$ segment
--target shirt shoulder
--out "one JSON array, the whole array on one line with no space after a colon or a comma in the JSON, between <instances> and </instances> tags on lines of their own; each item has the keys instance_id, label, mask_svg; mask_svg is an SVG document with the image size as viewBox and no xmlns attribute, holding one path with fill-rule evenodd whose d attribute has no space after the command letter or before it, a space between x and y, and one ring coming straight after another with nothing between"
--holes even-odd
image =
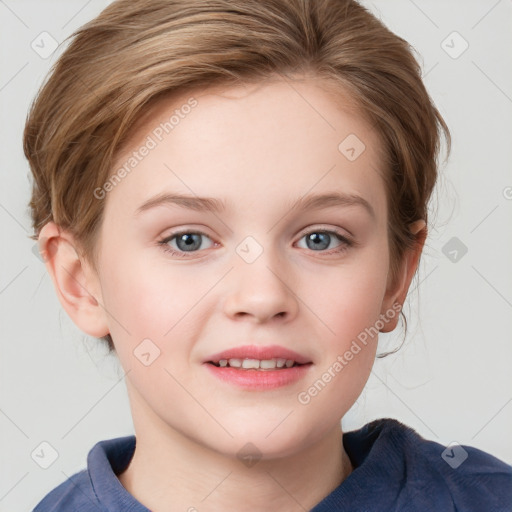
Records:
<instances>
[{"instance_id":1,"label":"shirt shoulder","mask_svg":"<svg viewBox=\"0 0 512 512\"><path fill-rule=\"evenodd\" d=\"M455 511L478 512L485 510L489 512L512 512L512 466L494 456L475 447L453 443L447 446L424 438L413 429L393 419L376 420L367 425L370 432L375 429L387 438L403 461L408 485L403 497L404 501L430 497L432 503L441 504L441 498L444 502L443 506L450 504L450 509Z\"/></svg>"},{"instance_id":2,"label":"shirt shoulder","mask_svg":"<svg viewBox=\"0 0 512 512\"><path fill-rule=\"evenodd\" d=\"M36 506L33 512L106 512L99 502L93 490L89 476L85 469L73 475L49 492Z\"/></svg>"},{"instance_id":3,"label":"shirt shoulder","mask_svg":"<svg viewBox=\"0 0 512 512\"><path fill-rule=\"evenodd\" d=\"M136 438L132 435L97 442L90 450L87 457L87 468L74 474L51 491L40 501L32 512L149 512L147 508L138 502L122 485L117 477L128 465L134 452Z\"/></svg>"}]
</instances>

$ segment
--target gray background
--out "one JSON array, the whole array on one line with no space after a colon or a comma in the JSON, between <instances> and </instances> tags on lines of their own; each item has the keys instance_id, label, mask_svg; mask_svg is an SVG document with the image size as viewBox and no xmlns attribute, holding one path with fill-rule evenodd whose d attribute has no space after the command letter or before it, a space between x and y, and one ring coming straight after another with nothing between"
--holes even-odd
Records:
<instances>
[{"instance_id":1,"label":"gray background","mask_svg":"<svg viewBox=\"0 0 512 512\"><path fill-rule=\"evenodd\" d=\"M394 417L417 430L422 436L445 445L454 442L476 446L512 464L512 377L511 373L512 287L512 240L510 233L512 210L512 60L512 0L396 0L365 2L393 31L410 42L419 53L426 85L453 133L453 151L437 190L436 227L428 238L419 272L406 306L410 328L405 346L396 354L376 362L365 391L342 422L345 430L356 428L377 417ZM1 149L0 224L1 228L0 297L1 338L0 375L0 424L1 434L0 512L31 510L46 493L86 465L86 455L97 441L134 433L122 370L114 357L108 357L97 341L81 333L63 311L41 260L34 256L28 208L30 186L28 165L22 153L22 132L28 106L43 78L63 47L44 59L30 45L46 30L58 43L110 3L106 0L30 1L0 0L0 133ZM45 441L59 453L57 459L45 470L31 457ZM380 353L401 343L399 331L381 336ZM466 40L469 46L460 56Z\"/></svg>"}]
</instances>

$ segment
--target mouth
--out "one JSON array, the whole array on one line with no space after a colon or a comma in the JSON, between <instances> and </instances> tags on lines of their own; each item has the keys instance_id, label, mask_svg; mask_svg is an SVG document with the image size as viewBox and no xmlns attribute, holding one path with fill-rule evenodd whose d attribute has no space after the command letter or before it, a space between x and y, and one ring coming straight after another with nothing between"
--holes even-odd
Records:
<instances>
[{"instance_id":1,"label":"mouth","mask_svg":"<svg viewBox=\"0 0 512 512\"><path fill-rule=\"evenodd\" d=\"M213 361L207 361L207 363L220 368L236 368L242 370L249 370L270 371L281 370L299 366L309 365L313 363L310 362L301 364L292 359L278 358L266 359L262 360L251 358L247 358L243 359L239 358L230 358L228 359L221 359L217 362Z\"/></svg>"},{"instance_id":2,"label":"mouth","mask_svg":"<svg viewBox=\"0 0 512 512\"><path fill-rule=\"evenodd\" d=\"M204 362L212 364L218 367L227 367L243 369L250 369L273 370L288 368L312 363L312 361L306 356L287 348L276 345L261 346L255 345L246 345L229 349L215 354L206 359Z\"/></svg>"},{"instance_id":3,"label":"mouth","mask_svg":"<svg viewBox=\"0 0 512 512\"><path fill-rule=\"evenodd\" d=\"M251 345L229 349L211 356L203 364L210 370L212 375L230 384L250 390L269 390L293 384L304 378L309 372L309 368L314 364L308 357L280 346L259 346Z\"/></svg>"}]
</instances>

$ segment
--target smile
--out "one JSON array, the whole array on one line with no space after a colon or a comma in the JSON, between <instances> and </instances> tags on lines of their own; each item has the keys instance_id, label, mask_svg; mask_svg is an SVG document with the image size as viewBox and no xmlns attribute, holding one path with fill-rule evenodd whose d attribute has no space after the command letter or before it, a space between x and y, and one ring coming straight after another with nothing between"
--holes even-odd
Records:
<instances>
[{"instance_id":1,"label":"smile","mask_svg":"<svg viewBox=\"0 0 512 512\"><path fill-rule=\"evenodd\" d=\"M243 359L237 358L231 358L229 359L222 359L217 363L210 361L210 363L218 367L228 367L244 369L271 370L289 368L300 365L291 359L277 358L260 360L248 358Z\"/></svg>"},{"instance_id":2,"label":"smile","mask_svg":"<svg viewBox=\"0 0 512 512\"><path fill-rule=\"evenodd\" d=\"M293 360L287 360L282 358L266 360L230 358L221 360L217 363L210 361L202 365L215 377L224 383L233 386L249 391L267 391L295 384L304 378L308 373L313 365L311 362L302 364L297 363Z\"/></svg>"}]
</instances>

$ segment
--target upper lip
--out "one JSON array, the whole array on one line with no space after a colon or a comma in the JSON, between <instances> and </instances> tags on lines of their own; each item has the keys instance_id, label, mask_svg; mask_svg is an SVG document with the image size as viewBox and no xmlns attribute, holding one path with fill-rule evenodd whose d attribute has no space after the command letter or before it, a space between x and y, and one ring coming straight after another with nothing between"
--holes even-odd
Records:
<instances>
[{"instance_id":1,"label":"upper lip","mask_svg":"<svg viewBox=\"0 0 512 512\"><path fill-rule=\"evenodd\" d=\"M266 360L282 358L288 360L293 360L299 364L304 364L311 363L311 360L304 356L294 351L281 346L275 345L260 346L254 345L244 345L225 350L208 357L205 362L212 362L217 363L221 360L235 358L243 359L247 358L251 359Z\"/></svg>"}]
</instances>

